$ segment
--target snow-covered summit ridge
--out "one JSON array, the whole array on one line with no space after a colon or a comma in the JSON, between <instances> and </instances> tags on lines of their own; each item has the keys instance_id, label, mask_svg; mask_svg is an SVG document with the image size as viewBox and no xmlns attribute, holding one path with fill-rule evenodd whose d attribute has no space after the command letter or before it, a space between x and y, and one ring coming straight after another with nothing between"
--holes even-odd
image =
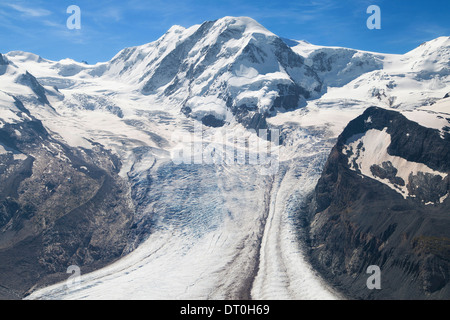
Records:
<instances>
[{"instance_id":1,"label":"snow-covered summit ridge","mask_svg":"<svg viewBox=\"0 0 450 320\"><path fill-rule=\"evenodd\" d=\"M295 53L277 36L252 19L245 17L225 17L215 21L210 21L188 28L173 27L157 41L142 46L127 48L114 57L107 67L104 76L111 79L118 79L135 84L141 94L155 96L167 103L178 105L186 115L199 119L209 115L222 122L230 122L239 113L239 121L251 121L254 113L268 114L276 108L295 109L306 99L318 94L321 89L321 83L317 75L304 63L304 59Z\"/></svg>"},{"instance_id":2,"label":"snow-covered summit ridge","mask_svg":"<svg viewBox=\"0 0 450 320\"><path fill-rule=\"evenodd\" d=\"M187 28L175 25L156 41L142 45L123 49L110 61L91 65L67 59L55 62L30 53L15 51L5 54L5 59L34 75L42 86L61 89L88 88L92 91L126 95L133 94L134 99L145 100L147 104L164 106L166 110L181 111L187 116L201 120L206 124L217 126L237 122L252 128L263 128L267 125L265 118L275 115L279 111L292 110L305 106L308 100L319 98L324 101L342 101L350 99L356 103L365 102L383 107L406 109L433 103L449 92L449 37L441 37L427 42L405 54L384 54L346 48L318 46L303 40L288 40L279 37L251 18L245 17L226 17L213 21L209 21Z\"/></svg>"},{"instance_id":3,"label":"snow-covered summit ridge","mask_svg":"<svg viewBox=\"0 0 450 320\"><path fill-rule=\"evenodd\" d=\"M436 73L440 75L448 75L450 72L450 37L441 37L425 42L418 47L405 54L405 59L411 71L420 72L424 74L427 73Z\"/></svg>"}]
</instances>

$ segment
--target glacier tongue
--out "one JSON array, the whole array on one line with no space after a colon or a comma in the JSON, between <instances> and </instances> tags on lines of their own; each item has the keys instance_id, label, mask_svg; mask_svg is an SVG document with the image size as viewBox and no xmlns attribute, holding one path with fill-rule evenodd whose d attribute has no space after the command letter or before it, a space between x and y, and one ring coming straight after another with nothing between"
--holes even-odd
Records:
<instances>
[{"instance_id":1,"label":"glacier tongue","mask_svg":"<svg viewBox=\"0 0 450 320\"><path fill-rule=\"evenodd\" d=\"M176 165L150 148L136 148L133 167L128 174L132 182L135 201L140 201L136 215L136 243L140 244L139 234L145 233L150 235L134 250L112 265L82 276L79 284L69 287L64 282L35 292L27 299L284 299L332 299L338 297L315 274L304 259L295 224L296 210L306 194L311 191L320 175L320 168L327 154L323 142L331 147L332 141L317 137L294 146L305 151L281 165L277 175L261 175L257 166L246 164L215 164L211 165L181 164Z\"/></svg>"},{"instance_id":2,"label":"glacier tongue","mask_svg":"<svg viewBox=\"0 0 450 320\"><path fill-rule=\"evenodd\" d=\"M323 300L340 298L339 294L330 289L315 273L305 259L305 253L299 242L299 232L296 226L296 214L299 207L305 199L305 195L309 194L314 188L320 173L315 168L321 167L324 155L319 152L315 155L296 159L300 164L288 167L284 173L276 176L272 187L271 198L259 255L259 263L258 272L254 280L251 293L251 297L258 300L265 299L318 299Z\"/></svg>"}]
</instances>

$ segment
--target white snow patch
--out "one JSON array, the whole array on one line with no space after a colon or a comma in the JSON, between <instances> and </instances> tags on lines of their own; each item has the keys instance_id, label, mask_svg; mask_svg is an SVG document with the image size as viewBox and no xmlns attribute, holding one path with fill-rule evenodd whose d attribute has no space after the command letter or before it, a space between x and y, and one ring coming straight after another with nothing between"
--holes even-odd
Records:
<instances>
[{"instance_id":1,"label":"white snow patch","mask_svg":"<svg viewBox=\"0 0 450 320\"><path fill-rule=\"evenodd\" d=\"M436 171L421 163L412 162L400 157L389 155L387 150L391 142L391 136L387 133L386 128L381 131L374 129L369 130L362 136L356 135L348 139L347 143L343 149L343 153L348 155L348 163L351 169L356 171L359 169L363 175L377 180L385 184L400 194L405 198L409 195L407 188L410 174L417 175L419 172L442 176L443 180L448 174ZM405 186L396 185L392 184L388 179L382 179L373 175L370 169L371 165L377 165L381 166L385 162L391 162L393 167L398 170L396 176L401 178L405 182ZM356 162L356 168L354 162Z\"/></svg>"},{"instance_id":2,"label":"white snow patch","mask_svg":"<svg viewBox=\"0 0 450 320\"><path fill-rule=\"evenodd\" d=\"M441 138L444 139L444 127L450 127L450 121L447 119L450 119L450 115L448 114L437 113L437 112L426 110L415 110L411 111L405 111L401 113L410 120L416 122L422 126L430 128L440 130ZM450 113L450 100L448 106Z\"/></svg>"},{"instance_id":3,"label":"white snow patch","mask_svg":"<svg viewBox=\"0 0 450 320\"><path fill-rule=\"evenodd\" d=\"M22 160L22 161L26 159L27 159L27 155L19 153L15 153L13 154L14 160Z\"/></svg>"}]
</instances>

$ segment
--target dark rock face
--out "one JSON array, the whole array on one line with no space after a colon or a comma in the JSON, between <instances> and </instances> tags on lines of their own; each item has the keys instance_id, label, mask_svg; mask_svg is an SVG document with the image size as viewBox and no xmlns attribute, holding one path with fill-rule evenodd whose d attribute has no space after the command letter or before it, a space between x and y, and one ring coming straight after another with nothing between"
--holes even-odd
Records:
<instances>
[{"instance_id":1,"label":"dark rock face","mask_svg":"<svg viewBox=\"0 0 450 320\"><path fill-rule=\"evenodd\" d=\"M286 110L293 110L301 106L303 106L302 103L311 96L311 93L306 90L300 86L295 84L287 85L283 85L279 84L278 86L277 84L279 95L275 100L271 109L272 112L276 108L282 108Z\"/></svg>"},{"instance_id":2,"label":"dark rock face","mask_svg":"<svg viewBox=\"0 0 450 320\"><path fill-rule=\"evenodd\" d=\"M383 162L381 167L378 165L371 165L370 169L373 175L378 177L382 179L388 179L392 184L396 184L401 186L405 186L405 181L401 178L396 176L398 171L392 164L390 161L385 161L387 162Z\"/></svg>"},{"instance_id":3,"label":"dark rock face","mask_svg":"<svg viewBox=\"0 0 450 320\"><path fill-rule=\"evenodd\" d=\"M30 87L32 90L37 96L40 103L49 105L49 102L46 95L45 90L33 75L32 75L28 72L24 73L26 74L20 75L17 79L17 83Z\"/></svg>"},{"instance_id":4,"label":"dark rock face","mask_svg":"<svg viewBox=\"0 0 450 320\"><path fill-rule=\"evenodd\" d=\"M28 120L14 124L7 124L0 128L0 143L7 152L0 154L0 246L0 298L20 298L31 289L67 279L70 275L65 272L70 265L77 265L85 273L105 265L120 257L127 244L128 234L133 218L133 210L127 191L127 184L117 176L121 166L118 159L99 145L95 146L91 149L78 149L69 147L55 140L39 121L29 116Z\"/></svg>"},{"instance_id":5,"label":"dark rock face","mask_svg":"<svg viewBox=\"0 0 450 320\"><path fill-rule=\"evenodd\" d=\"M223 120L219 119L212 115L208 115L202 118L202 123L207 126L212 127L222 127L225 123Z\"/></svg>"},{"instance_id":6,"label":"dark rock face","mask_svg":"<svg viewBox=\"0 0 450 320\"><path fill-rule=\"evenodd\" d=\"M0 52L0 76L4 74L5 74L6 71L9 64L9 62Z\"/></svg>"},{"instance_id":7,"label":"dark rock face","mask_svg":"<svg viewBox=\"0 0 450 320\"><path fill-rule=\"evenodd\" d=\"M0 66L8 65L8 62L6 58L0 53Z\"/></svg>"},{"instance_id":8,"label":"dark rock face","mask_svg":"<svg viewBox=\"0 0 450 320\"><path fill-rule=\"evenodd\" d=\"M426 206L423 201L435 201L443 194L448 194L450 188L448 177L439 179L429 174L419 174L406 181L400 181L397 172L389 161L370 167L373 175L401 185L407 183L412 192L406 198L385 184L350 169L347 156L342 152L345 142L351 137L369 130L386 128L391 137L388 153L411 161L423 163L441 172L450 173L450 137L441 138L437 130L423 127L407 119L399 113L371 107L364 114L350 122L339 138L329 157L311 200L307 222L309 234L309 256L312 264L325 278L346 296L356 299L450 299L450 202L449 198ZM366 282L370 275L365 272L370 265L377 265L381 271L381 289L368 289ZM411 134L406 137L405 130Z\"/></svg>"}]
</instances>

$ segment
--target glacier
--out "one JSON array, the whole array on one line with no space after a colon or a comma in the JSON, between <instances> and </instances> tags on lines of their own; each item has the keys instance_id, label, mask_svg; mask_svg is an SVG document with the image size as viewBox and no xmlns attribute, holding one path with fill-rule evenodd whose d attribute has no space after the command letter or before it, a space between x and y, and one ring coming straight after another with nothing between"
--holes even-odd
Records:
<instances>
[{"instance_id":1,"label":"glacier","mask_svg":"<svg viewBox=\"0 0 450 320\"><path fill-rule=\"evenodd\" d=\"M71 147L89 150L99 143L118 156L122 164L120 176L129 183L134 209L134 223L125 255L105 268L81 275L78 282L69 286L64 281L32 292L26 299L340 299L344 298L320 278L307 262L297 210L314 189L331 148L347 123L372 105L415 113L434 114L433 104L440 105L439 114L450 113L450 99L441 100L450 90L448 69L450 38L444 37L433 40L404 55L374 53L344 48L316 46L303 41L286 42L250 18L226 17L189 28L174 26L156 42L122 50L111 61L89 65L68 59L56 62L28 53L17 51L3 54L9 63L0 74L0 123L19 121L11 109L14 96L23 101L34 116L41 120L47 130ZM276 146L278 166L275 174L261 174L260 166L247 163L218 161L211 163L175 163L173 156L180 144L179 138L194 133L197 124L202 123L200 140L217 134L263 142L258 129L278 129L283 141ZM264 151L249 142L244 153L262 156ZM218 150L236 142L219 140L213 146ZM193 157L207 146L200 143L200 150L192 147ZM428 121L436 126L437 117ZM21 74L29 74L26 79L20 78ZM430 63L438 58L442 63Z\"/></svg>"}]
</instances>

